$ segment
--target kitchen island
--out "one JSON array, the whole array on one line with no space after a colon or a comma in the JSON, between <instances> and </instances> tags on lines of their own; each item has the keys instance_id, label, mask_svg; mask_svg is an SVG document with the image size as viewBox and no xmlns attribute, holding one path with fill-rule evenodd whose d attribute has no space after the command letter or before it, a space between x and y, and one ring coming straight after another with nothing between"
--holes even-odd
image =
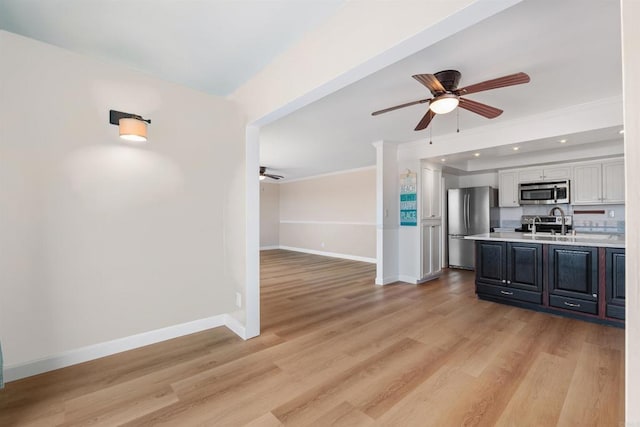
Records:
<instances>
[{"instance_id":1,"label":"kitchen island","mask_svg":"<svg viewBox=\"0 0 640 427\"><path fill-rule=\"evenodd\" d=\"M624 326L625 288L624 278L625 266L625 244L623 235L611 234L589 234L567 235L540 233L496 232L465 237L476 242L476 294L482 299L591 321L619 326Z\"/></svg>"}]
</instances>

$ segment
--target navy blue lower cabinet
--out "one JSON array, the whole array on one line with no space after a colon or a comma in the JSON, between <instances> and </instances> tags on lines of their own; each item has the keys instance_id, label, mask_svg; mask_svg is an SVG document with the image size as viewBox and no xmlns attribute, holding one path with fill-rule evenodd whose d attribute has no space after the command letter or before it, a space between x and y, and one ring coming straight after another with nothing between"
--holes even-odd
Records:
<instances>
[{"instance_id":1,"label":"navy blue lower cabinet","mask_svg":"<svg viewBox=\"0 0 640 427\"><path fill-rule=\"evenodd\" d=\"M625 320L625 249L619 248L605 248L606 259L605 263L606 267L605 281L606 285L606 316L611 318Z\"/></svg>"},{"instance_id":2,"label":"navy blue lower cabinet","mask_svg":"<svg viewBox=\"0 0 640 427\"><path fill-rule=\"evenodd\" d=\"M597 314L598 288L598 248L594 247L549 245L548 260L549 305L555 307L592 314ZM581 300L586 303L580 304Z\"/></svg>"},{"instance_id":3,"label":"navy blue lower cabinet","mask_svg":"<svg viewBox=\"0 0 640 427\"><path fill-rule=\"evenodd\" d=\"M476 291L480 295L539 304L542 303L543 268L542 255L542 245L536 244L495 241L477 241L476 246Z\"/></svg>"},{"instance_id":4,"label":"navy blue lower cabinet","mask_svg":"<svg viewBox=\"0 0 640 427\"><path fill-rule=\"evenodd\" d=\"M482 299L599 323L622 327L625 316L625 249L582 246L492 241L476 241L476 294Z\"/></svg>"}]
</instances>

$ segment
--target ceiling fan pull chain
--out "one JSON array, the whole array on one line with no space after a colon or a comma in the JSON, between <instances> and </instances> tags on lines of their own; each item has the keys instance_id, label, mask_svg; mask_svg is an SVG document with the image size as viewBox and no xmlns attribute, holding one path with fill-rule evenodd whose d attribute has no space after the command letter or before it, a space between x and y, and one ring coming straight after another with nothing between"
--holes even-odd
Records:
<instances>
[{"instance_id":1,"label":"ceiling fan pull chain","mask_svg":"<svg viewBox=\"0 0 640 427\"><path fill-rule=\"evenodd\" d=\"M459 126L459 108L456 108L457 116L457 133L461 132L460 131Z\"/></svg>"},{"instance_id":2,"label":"ceiling fan pull chain","mask_svg":"<svg viewBox=\"0 0 640 427\"><path fill-rule=\"evenodd\" d=\"M429 144L432 145L432 136L433 124L429 129L430 133L430 137Z\"/></svg>"}]
</instances>

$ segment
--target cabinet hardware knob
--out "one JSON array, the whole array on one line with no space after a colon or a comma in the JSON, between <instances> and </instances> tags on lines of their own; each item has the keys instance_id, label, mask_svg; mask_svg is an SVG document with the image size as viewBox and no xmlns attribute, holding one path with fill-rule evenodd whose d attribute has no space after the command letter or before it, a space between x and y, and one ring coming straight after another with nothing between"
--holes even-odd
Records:
<instances>
[{"instance_id":1,"label":"cabinet hardware knob","mask_svg":"<svg viewBox=\"0 0 640 427\"><path fill-rule=\"evenodd\" d=\"M511 284L511 281L509 280L507 280L507 284Z\"/></svg>"},{"instance_id":2,"label":"cabinet hardware knob","mask_svg":"<svg viewBox=\"0 0 640 427\"><path fill-rule=\"evenodd\" d=\"M506 279L505 281L504 279L500 282L505 283L506 283Z\"/></svg>"},{"instance_id":3,"label":"cabinet hardware knob","mask_svg":"<svg viewBox=\"0 0 640 427\"><path fill-rule=\"evenodd\" d=\"M500 290L501 294L508 295L513 295L513 292L510 292L501 290L501 292Z\"/></svg>"},{"instance_id":4,"label":"cabinet hardware knob","mask_svg":"<svg viewBox=\"0 0 640 427\"><path fill-rule=\"evenodd\" d=\"M598 295L595 293L591 295L595 298L597 298Z\"/></svg>"},{"instance_id":5,"label":"cabinet hardware knob","mask_svg":"<svg viewBox=\"0 0 640 427\"><path fill-rule=\"evenodd\" d=\"M565 305L571 307L578 307L578 308L582 306L580 304L576 304L570 303L565 301L564 304Z\"/></svg>"}]
</instances>

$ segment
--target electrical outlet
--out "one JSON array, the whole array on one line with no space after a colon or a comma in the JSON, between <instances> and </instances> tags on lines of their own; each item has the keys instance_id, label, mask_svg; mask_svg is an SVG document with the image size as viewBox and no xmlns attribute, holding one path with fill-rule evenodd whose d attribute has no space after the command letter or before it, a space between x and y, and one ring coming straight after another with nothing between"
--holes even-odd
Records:
<instances>
[{"instance_id":1,"label":"electrical outlet","mask_svg":"<svg viewBox=\"0 0 640 427\"><path fill-rule=\"evenodd\" d=\"M320 243L321 248L324 248L325 247L325 243L323 242Z\"/></svg>"},{"instance_id":2,"label":"electrical outlet","mask_svg":"<svg viewBox=\"0 0 640 427\"><path fill-rule=\"evenodd\" d=\"M242 306L242 294L240 292L236 292L236 306L239 308L243 307Z\"/></svg>"},{"instance_id":3,"label":"electrical outlet","mask_svg":"<svg viewBox=\"0 0 640 427\"><path fill-rule=\"evenodd\" d=\"M615 211L613 210L609 210L609 216L610 218L614 218L615 216Z\"/></svg>"}]
</instances>

